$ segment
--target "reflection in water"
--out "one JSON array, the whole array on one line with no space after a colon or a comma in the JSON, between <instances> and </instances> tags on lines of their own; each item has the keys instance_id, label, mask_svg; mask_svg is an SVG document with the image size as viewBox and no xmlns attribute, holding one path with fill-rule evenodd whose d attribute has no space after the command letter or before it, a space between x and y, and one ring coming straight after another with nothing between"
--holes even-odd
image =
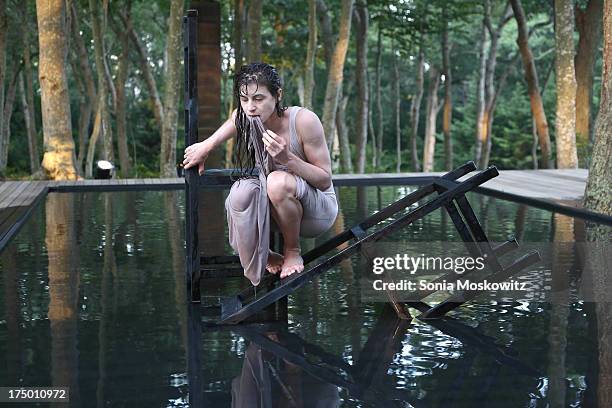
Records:
<instances>
[{"instance_id":1,"label":"reflection in water","mask_svg":"<svg viewBox=\"0 0 612 408\"><path fill-rule=\"evenodd\" d=\"M70 400L76 403L79 399L77 333L79 286L78 260L77 256L73 218L74 210L74 196L69 194L51 194L47 197L46 206L46 233L45 242L48 254L49 299L48 316L50 322L51 338L51 368L52 386L70 387Z\"/></svg>"},{"instance_id":2,"label":"reflection in water","mask_svg":"<svg viewBox=\"0 0 612 408\"><path fill-rule=\"evenodd\" d=\"M515 218L514 227L515 231L514 235L519 243L524 241L525 222L527 215L527 206L523 204L520 204L517 209Z\"/></svg>"},{"instance_id":3,"label":"reflection in water","mask_svg":"<svg viewBox=\"0 0 612 408\"><path fill-rule=\"evenodd\" d=\"M548 340L549 344L548 361L549 399L551 407L564 407L566 403L566 379L567 375L566 367L567 331L569 312L569 278L572 261L573 250L575 239L573 218L560 214L553 214L553 226L554 234L553 241L552 278L551 307Z\"/></svg>"},{"instance_id":4,"label":"reflection in water","mask_svg":"<svg viewBox=\"0 0 612 408\"><path fill-rule=\"evenodd\" d=\"M16 386L21 375L22 357L22 346L20 340L20 335L21 313L19 307L19 295L17 281L17 276L16 253L14 245L9 245L4 251L2 259L2 272L4 288L5 315L7 335L6 340L7 344L6 363L6 368L8 373L6 385Z\"/></svg>"},{"instance_id":5,"label":"reflection in water","mask_svg":"<svg viewBox=\"0 0 612 408\"><path fill-rule=\"evenodd\" d=\"M418 378L420 360L405 348L405 342L419 325L411 327L411 320L399 319L391 306L385 305L359 354L359 358L349 365L343 356L330 353L310 339L306 340L284 328L282 323L271 323L267 325L241 325L231 330L248 341L240 374L231 381L233 407L318 406L331 407L339 404L339 395L334 387L340 387L349 397L375 407L418 406L428 406L435 400L434 406L443 406L480 401L495 390L495 382L504 367L514 375L540 376L539 372L516 357L516 350L496 343L496 339L484 335L478 330L452 318L431 321L434 328L467 347L473 347L472 351L462 356L453 370L453 381L441 384L440 391L430 397L431 401L421 401L423 393L398 388L395 372L400 361L406 378ZM474 384L470 379L473 371L485 355L490 357L488 365L477 367L481 378L487 378L487 382ZM472 394L471 399L466 401L466 395Z\"/></svg>"},{"instance_id":6,"label":"reflection in water","mask_svg":"<svg viewBox=\"0 0 612 408\"><path fill-rule=\"evenodd\" d=\"M340 401L337 388L311 376L299 366L265 351L262 347L253 342L247 347L241 374L232 381L232 408L268 407L331 408L340 406ZM266 335L273 341L278 341L277 335L273 331Z\"/></svg>"},{"instance_id":7,"label":"reflection in water","mask_svg":"<svg viewBox=\"0 0 612 408\"><path fill-rule=\"evenodd\" d=\"M233 330L200 329L200 307L188 308L194 318L185 317L183 264L183 193L149 192L130 193L50 194L29 220L2 255L0 287L0 355L7 355L6 364L0 364L0 384L36 385L72 384L71 399L80 398L84 406L95 405L97 392L102 406L185 406L188 392L191 406L230 406L234 379L242 377L254 349L260 348L262 369L268 370L271 396L305 404L313 388L331 384L339 391L330 403L348 407L401 405L396 402L405 400L414 406L441 406L472 407L487 401L486 406L551 406L565 402L566 406L610 406L611 311L606 303L582 304L576 297L575 284L584 283L583 275L592 276L591 292L610 299L609 250L599 255L570 245L553 254L553 264L543 265L525 278L538 283L568 286L562 271L570 271L571 298L554 306L548 304L507 302L484 296L454 311L451 319L433 324L412 320L403 329L379 330L381 304L362 302L357 278L368 271L357 256L316 279L317 285L306 285L290 297L285 329L272 327L258 333L264 340ZM488 234L495 240L516 232L523 235L523 242L573 241L562 216L553 219L550 212L469 194L478 217L481 211L488 211ZM342 212L334 229L324 239L361 221L363 213L370 213L412 191L409 186L363 188L338 188ZM390 238L404 244L435 239L452 241L458 238L451 221L438 212ZM224 219L208 218L222 228L217 236L206 233L228 253ZM241 282L222 279L215 295L227 296L235 293ZM573 230L577 241L585 234L576 223ZM579 272L584 261L596 273ZM46 208L48 224L44 234Z\"/></svg>"},{"instance_id":8,"label":"reflection in water","mask_svg":"<svg viewBox=\"0 0 612 408\"><path fill-rule=\"evenodd\" d=\"M348 292L346 298L348 313L347 317L354 320L356 324L351 327L351 348L353 353L353 357L356 358L356 354L360 347L360 337L361 319L359 311L360 293L359 289ZM357 288L359 287L359 277L354 273L351 259L348 258L341 261L339 265L344 282ZM348 228L353 227L345 225L345 219L343 209L339 207L337 217L332 228L334 235L338 235L342 233ZM337 248L343 250L349 246L348 240ZM318 290L318 278L316 282ZM357 202L360 202L358 198Z\"/></svg>"},{"instance_id":9,"label":"reflection in water","mask_svg":"<svg viewBox=\"0 0 612 408\"><path fill-rule=\"evenodd\" d=\"M187 350L187 311L185 305L187 297L185 280L185 261L184 236L183 223L180 222L179 215L176 207L179 192L173 191L169 191L164 197L165 216L167 221L169 244L171 252L171 262L174 279L174 292L177 310L179 316L180 330L182 342L184 350Z\"/></svg>"},{"instance_id":10,"label":"reflection in water","mask_svg":"<svg viewBox=\"0 0 612 408\"><path fill-rule=\"evenodd\" d=\"M593 288L593 295L595 302L594 308L598 343L598 371L597 398L598 406L603 407L612 406L612 290L612 280L610 264L612 259L612 229L606 226L587 224L586 228L587 248L585 272L592 276Z\"/></svg>"},{"instance_id":11,"label":"reflection in water","mask_svg":"<svg viewBox=\"0 0 612 408\"><path fill-rule=\"evenodd\" d=\"M246 351L241 374L232 381L232 407L336 407L341 404L337 386L343 388L352 396L377 406L394 406L393 399L411 399L408 393L398 392L392 388L387 380L387 372L389 365L398 351L409 321L396 318L394 310L386 306L354 364L350 365L341 357L328 352L322 348L288 331L280 325L266 328L252 325L240 326L232 330L250 341Z\"/></svg>"},{"instance_id":12,"label":"reflection in water","mask_svg":"<svg viewBox=\"0 0 612 408\"><path fill-rule=\"evenodd\" d=\"M107 359L106 355L109 347L108 342L109 335L107 334L111 318L111 311L109 307L110 288L111 282L116 288L116 282L118 282L116 261L114 249L114 232L113 207L111 195L107 193L104 196L104 247L102 272L101 305L102 309L101 318L99 323L98 338L99 346L98 353L99 369L97 391L97 406L102 408L105 404L105 389L107 373ZM117 293L115 290L111 293Z\"/></svg>"}]
</instances>

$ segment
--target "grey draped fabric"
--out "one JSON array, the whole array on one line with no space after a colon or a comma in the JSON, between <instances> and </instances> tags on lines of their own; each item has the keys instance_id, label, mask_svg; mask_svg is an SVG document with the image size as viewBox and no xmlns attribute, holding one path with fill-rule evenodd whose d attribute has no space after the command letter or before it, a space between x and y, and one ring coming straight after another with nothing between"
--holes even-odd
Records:
<instances>
[{"instance_id":1,"label":"grey draped fabric","mask_svg":"<svg viewBox=\"0 0 612 408\"><path fill-rule=\"evenodd\" d=\"M269 203L267 195L267 176L273 169L273 164L263 144L262 137L265 129L259 117L248 117L249 122L248 137L248 149L254 151L256 166L259 170L258 178L242 179L235 182L225 203L228 222L230 244L234 250L238 252L241 264L244 269L244 273L254 286L258 285L265 270L269 251L270 223ZM232 204L237 200L237 196L242 196L242 200L248 199L251 203L245 208L237 208Z\"/></svg>"}]
</instances>

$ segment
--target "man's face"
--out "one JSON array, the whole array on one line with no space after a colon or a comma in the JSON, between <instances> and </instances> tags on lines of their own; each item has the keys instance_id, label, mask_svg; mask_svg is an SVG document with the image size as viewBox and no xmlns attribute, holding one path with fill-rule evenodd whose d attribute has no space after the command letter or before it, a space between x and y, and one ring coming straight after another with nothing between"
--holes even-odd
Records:
<instances>
[{"instance_id":1,"label":"man's face","mask_svg":"<svg viewBox=\"0 0 612 408\"><path fill-rule=\"evenodd\" d=\"M266 122L267 120L275 111L276 98L273 96L265 85L259 85L256 83L250 83L246 86L242 86L240 90L240 101L243 111L250 116L259 116L262 122ZM282 90L279 90L279 99L282 94Z\"/></svg>"}]
</instances>

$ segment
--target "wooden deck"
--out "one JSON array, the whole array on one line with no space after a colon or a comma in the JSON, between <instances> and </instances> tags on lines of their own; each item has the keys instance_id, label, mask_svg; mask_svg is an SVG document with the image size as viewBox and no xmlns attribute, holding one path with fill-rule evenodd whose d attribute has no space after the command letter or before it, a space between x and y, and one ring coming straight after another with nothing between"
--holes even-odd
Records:
<instances>
[{"instance_id":1,"label":"wooden deck","mask_svg":"<svg viewBox=\"0 0 612 408\"><path fill-rule=\"evenodd\" d=\"M559 201L574 201L581 200L584 194L588 172L585 168L572 170L511 170L501 171L499 176L483 184L479 191L485 193L503 193L523 197ZM386 185L409 184L425 184L434 176L440 176L445 173L431 172L433 173L422 173L344 174L334 175L334 185ZM461 179L462 180L472 175L468 174Z\"/></svg>"},{"instance_id":2,"label":"wooden deck","mask_svg":"<svg viewBox=\"0 0 612 408\"><path fill-rule=\"evenodd\" d=\"M24 182L18 181L9 181L0 183L0 251L17 232L35 207L45 196L48 190L48 182L42 181L28 181Z\"/></svg>"},{"instance_id":3,"label":"wooden deck","mask_svg":"<svg viewBox=\"0 0 612 408\"><path fill-rule=\"evenodd\" d=\"M586 169L574 170L516 170L500 171L500 175L484 184L477 191L490 195L574 216L590 218L593 214L580 208L588 173ZM34 207L50 192L103 191L149 190L183 189L185 184L184 178L165 178L161 179L133 179L58 181L8 181L0 183L0 251L16 233L29 216ZM418 185L428 183L432 178L444 173L398 173L396 174L336 174L333 178L335 186L358 185ZM594 220L610 224L610 218L599 214Z\"/></svg>"}]
</instances>

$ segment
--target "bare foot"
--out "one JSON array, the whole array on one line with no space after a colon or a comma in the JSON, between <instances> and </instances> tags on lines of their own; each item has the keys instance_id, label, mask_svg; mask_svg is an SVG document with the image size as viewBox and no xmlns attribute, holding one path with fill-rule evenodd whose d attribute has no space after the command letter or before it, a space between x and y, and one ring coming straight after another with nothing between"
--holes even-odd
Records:
<instances>
[{"instance_id":1,"label":"bare foot","mask_svg":"<svg viewBox=\"0 0 612 408\"><path fill-rule=\"evenodd\" d=\"M303 261L298 248L294 250L285 250L283 263L280 277L284 278L293 274L301 272L304 268Z\"/></svg>"},{"instance_id":2,"label":"bare foot","mask_svg":"<svg viewBox=\"0 0 612 408\"><path fill-rule=\"evenodd\" d=\"M268 259L267 261L266 270L272 274L276 274L280 272L281 272L283 264L284 258L283 256L275 252L271 251L269 251Z\"/></svg>"}]
</instances>

